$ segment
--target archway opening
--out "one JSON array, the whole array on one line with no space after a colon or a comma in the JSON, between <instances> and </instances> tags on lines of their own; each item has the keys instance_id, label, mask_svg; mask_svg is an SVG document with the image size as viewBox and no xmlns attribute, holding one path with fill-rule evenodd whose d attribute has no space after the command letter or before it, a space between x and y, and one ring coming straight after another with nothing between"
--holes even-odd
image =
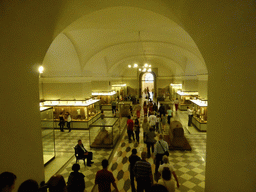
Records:
<instances>
[{"instance_id":1,"label":"archway opening","mask_svg":"<svg viewBox=\"0 0 256 192\"><path fill-rule=\"evenodd\" d=\"M153 100L154 94L154 79L155 81L153 74L151 73L144 73L142 76L141 80L142 82L142 88L143 92L147 98L151 99L152 100Z\"/></svg>"}]
</instances>

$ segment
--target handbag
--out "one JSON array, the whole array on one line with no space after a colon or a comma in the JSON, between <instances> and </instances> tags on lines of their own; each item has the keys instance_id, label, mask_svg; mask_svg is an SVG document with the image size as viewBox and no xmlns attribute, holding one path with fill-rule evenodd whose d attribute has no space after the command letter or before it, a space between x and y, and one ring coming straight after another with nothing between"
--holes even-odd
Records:
<instances>
[{"instance_id":1,"label":"handbag","mask_svg":"<svg viewBox=\"0 0 256 192\"><path fill-rule=\"evenodd\" d=\"M169 156L169 151L165 151L165 150L159 140L159 143L163 149L164 151L164 155Z\"/></svg>"}]
</instances>

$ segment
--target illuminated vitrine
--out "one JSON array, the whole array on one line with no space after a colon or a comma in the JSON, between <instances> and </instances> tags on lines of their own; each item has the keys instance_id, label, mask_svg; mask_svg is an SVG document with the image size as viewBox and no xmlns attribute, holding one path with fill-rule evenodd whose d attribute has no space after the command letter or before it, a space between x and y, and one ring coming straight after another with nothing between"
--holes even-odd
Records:
<instances>
[{"instance_id":1,"label":"illuminated vitrine","mask_svg":"<svg viewBox=\"0 0 256 192\"><path fill-rule=\"evenodd\" d=\"M119 136L120 138L121 127L120 129L118 118L113 118L106 118L102 119L100 118L96 121L90 125L89 133L90 143L90 147L95 148L113 148L118 140Z\"/></svg>"},{"instance_id":2,"label":"illuminated vitrine","mask_svg":"<svg viewBox=\"0 0 256 192\"><path fill-rule=\"evenodd\" d=\"M198 97L198 92L192 91L185 91L183 92L179 91L176 93L180 96L178 96L179 102L179 110L184 111L186 111L188 106L190 106L192 104L191 100L193 99L197 99Z\"/></svg>"},{"instance_id":3,"label":"illuminated vitrine","mask_svg":"<svg viewBox=\"0 0 256 192\"><path fill-rule=\"evenodd\" d=\"M89 129L89 125L98 119L100 115L100 103L98 99L89 99L85 101L67 101L69 100L61 101L45 101L42 106L51 106L53 107L53 111L54 127L57 128L59 123L59 117L61 113L64 117L65 121L67 120L68 114L69 113L72 119L71 124L71 128L74 129ZM66 127L66 123L64 127L65 129Z\"/></svg>"},{"instance_id":4,"label":"illuminated vitrine","mask_svg":"<svg viewBox=\"0 0 256 192\"><path fill-rule=\"evenodd\" d=\"M206 131L207 127L207 107L208 103L207 100L191 100L191 101L193 104L193 116L192 123L195 127L201 131Z\"/></svg>"}]
</instances>

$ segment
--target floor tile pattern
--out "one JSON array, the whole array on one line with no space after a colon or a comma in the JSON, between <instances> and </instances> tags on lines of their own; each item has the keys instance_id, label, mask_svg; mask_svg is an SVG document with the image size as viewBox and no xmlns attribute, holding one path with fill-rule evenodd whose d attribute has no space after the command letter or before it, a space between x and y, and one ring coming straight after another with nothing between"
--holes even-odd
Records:
<instances>
[{"instance_id":1,"label":"floor tile pattern","mask_svg":"<svg viewBox=\"0 0 256 192\"><path fill-rule=\"evenodd\" d=\"M180 184L180 188L175 190L178 192L197 192L204 191L205 183L205 166L206 144L206 132L200 132L194 128L187 126L187 112L179 111L174 113L173 121L175 119L181 121L184 127L185 135L192 148L192 151L170 151L169 161L173 165ZM90 149L93 153L93 160L95 163L90 167L84 166L82 161L78 161L81 167L81 172L85 175L86 191L90 191L93 189L96 172L101 169L101 162L104 158L109 159L110 164L108 169L113 172L119 191L124 192L131 191L129 173L129 163L128 159L131 154L131 149L136 148L139 156L142 151L146 151L146 146L143 142L143 130L140 134L140 143L135 142L129 143L128 140L127 134L124 130L124 133L119 144L117 145L115 150L109 149ZM56 151L62 151L73 152L73 148L76 144L78 138L82 139L85 145L89 150L89 141L87 144L89 131L82 130L84 131L71 131L71 133L66 133L56 132ZM66 181L71 171L71 167L75 162L74 156L67 165L58 172L63 175ZM153 159L151 156L148 160L152 166L152 171L154 174L154 166ZM140 121L144 118L142 110ZM113 151L113 157L110 155Z\"/></svg>"}]
</instances>

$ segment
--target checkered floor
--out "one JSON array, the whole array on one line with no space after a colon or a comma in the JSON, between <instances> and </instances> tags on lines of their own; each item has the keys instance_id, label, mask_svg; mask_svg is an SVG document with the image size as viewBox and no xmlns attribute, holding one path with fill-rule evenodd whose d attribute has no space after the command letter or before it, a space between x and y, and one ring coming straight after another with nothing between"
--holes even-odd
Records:
<instances>
[{"instance_id":1,"label":"checkered floor","mask_svg":"<svg viewBox=\"0 0 256 192\"><path fill-rule=\"evenodd\" d=\"M170 151L169 159L174 168L180 184L180 188L176 188L176 192L197 192L204 191L205 185L205 166L206 144L206 132L198 132L194 127L187 127L187 112L179 111L174 114L174 119L178 120L183 124L186 137L192 147L192 151ZM104 158L109 159L110 164L108 169L113 172L119 191L131 191L129 173L129 163L128 159L131 154L131 149L136 148L139 156L142 151L146 151L146 144L143 143L143 131L141 131L140 136L141 138L140 143L133 142L129 144L126 131L121 139L120 143L116 146L115 150L109 149L90 149L93 153L93 160L95 163L90 167L84 166L82 161L78 161L81 167L81 172L85 175L86 191L90 191L93 189L95 176L96 172L101 169L101 162ZM73 152L73 148L77 142L77 138L81 138L83 141L86 147L89 147L89 141L87 146L89 132L83 131L71 131L71 133L56 132L56 151L64 151ZM66 181L71 171L71 167L75 162L75 158L73 157L70 162L61 169L58 173L63 175ZM154 166L153 159L152 157L148 159L152 166L152 173L154 173ZM140 120L144 118L142 113ZM74 141L74 143L70 143L70 141ZM73 140L70 140L71 136ZM124 122L123 126L125 126Z\"/></svg>"}]
</instances>

